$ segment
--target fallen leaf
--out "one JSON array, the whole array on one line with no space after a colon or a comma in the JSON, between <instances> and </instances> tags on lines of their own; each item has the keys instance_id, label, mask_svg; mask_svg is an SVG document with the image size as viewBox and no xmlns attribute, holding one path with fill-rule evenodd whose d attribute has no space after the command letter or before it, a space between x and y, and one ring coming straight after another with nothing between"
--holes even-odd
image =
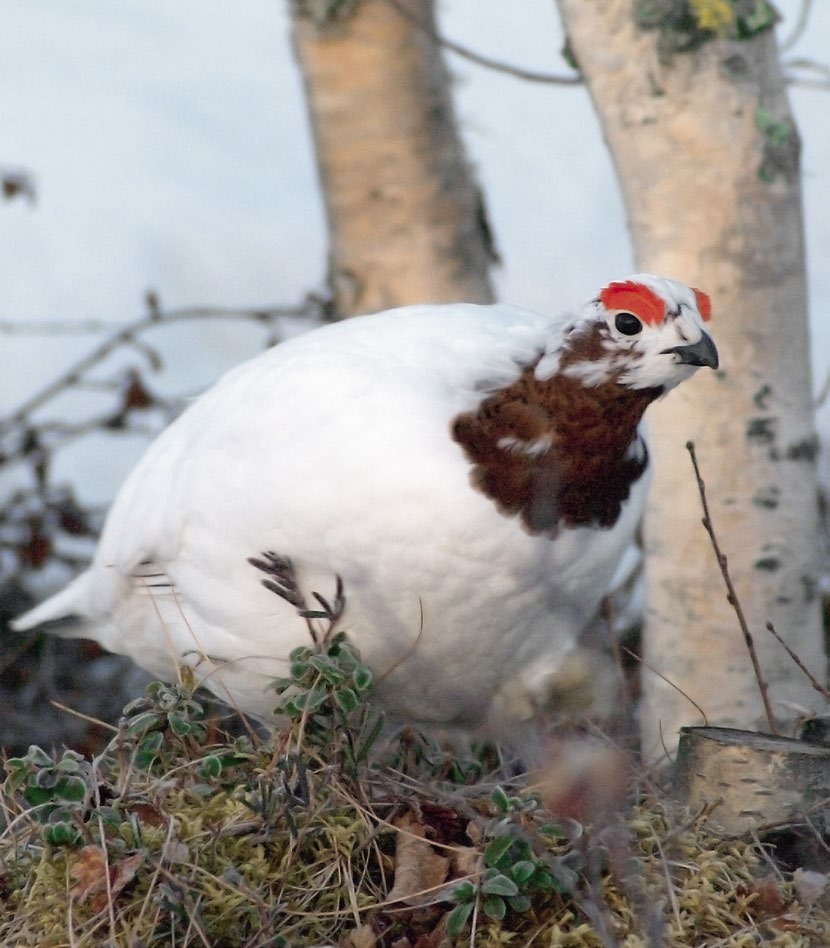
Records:
<instances>
[{"instance_id":1,"label":"fallen leaf","mask_svg":"<svg viewBox=\"0 0 830 948\"><path fill-rule=\"evenodd\" d=\"M410 906L426 904L435 901L436 894L433 890L446 881L450 864L450 858L439 854L425 838L426 829L410 811L394 821L398 831L396 842L394 886L389 894L389 901L401 901Z\"/></svg>"},{"instance_id":2,"label":"fallen leaf","mask_svg":"<svg viewBox=\"0 0 830 948\"><path fill-rule=\"evenodd\" d=\"M91 845L82 848L70 871L70 877L75 881L70 891L70 898L80 902L89 902L94 912L100 911L110 898L114 899L135 876L139 866L144 859L140 852L124 858L113 864L108 863L106 851L97 846Z\"/></svg>"},{"instance_id":3,"label":"fallen leaf","mask_svg":"<svg viewBox=\"0 0 830 948\"><path fill-rule=\"evenodd\" d=\"M452 878L460 878L479 875L483 870L483 855L480 849L469 847L455 847L452 852Z\"/></svg>"},{"instance_id":4,"label":"fallen leaf","mask_svg":"<svg viewBox=\"0 0 830 948\"><path fill-rule=\"evenodd\" d=\"M89 845L81 849L75 862L71 867L70 876L74 883L70 891L70 897L78 901L84 901L92 894L106 889L108 876L107 858L104 850L97 846Z\"/></svg>"},{"instance_id":5,"label":"fallen leaf","mask_svg":"<svg viewBox=\"0 0 830 948\"><path fill-rule=\"evenodd\" d=\"M138 869L142 862L144 857L141 853L136 853L120 860L110 869L111 877L110 890L113 897L119 894L125 887L130 882L134 879Z\"/></svg>"}]
</instances>

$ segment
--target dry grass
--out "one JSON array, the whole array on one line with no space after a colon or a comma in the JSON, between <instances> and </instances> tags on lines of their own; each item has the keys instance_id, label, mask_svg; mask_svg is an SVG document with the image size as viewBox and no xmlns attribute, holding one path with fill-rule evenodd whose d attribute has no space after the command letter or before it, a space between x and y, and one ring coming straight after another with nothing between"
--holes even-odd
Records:
<instances>
[{"instance_id":1,"label":"dry grass","mask_svg":"<svg viewBox=\"0 0 830 948\"><path fill-rule=\"evenodd\" d=\"M35 749L10 762L1 798L4 826L0 842L0 944L16 948L99 948L322 946L353 948L438 948L451 945L584 948L670 946L799 948L830 945L830 916L825 894L806 906L804 894L751 839L721 839L664 799L651 796L602 827L551 818L535 792L484 768L479 757L457 760L409 731L379 754L374 716L363 698L369 684L348 647L334 643L310 662L311 651L294 664L295 678L281 685L291 727L271 737L210 738L201 704L185 687L156 685L128 710L113 741L92 761L68 752L58 759Z\"/></svg>"}]
</instances>

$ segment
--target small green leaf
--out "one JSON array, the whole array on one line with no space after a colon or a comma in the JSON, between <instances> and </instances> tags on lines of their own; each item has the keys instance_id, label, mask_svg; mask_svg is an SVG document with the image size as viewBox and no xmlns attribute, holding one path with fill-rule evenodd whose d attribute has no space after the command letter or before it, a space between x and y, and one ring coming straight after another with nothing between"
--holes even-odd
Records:
<instances>
[{"instance_id":1,"label":"small green leaf","mask_svg":"<svg viewBox=\"0 0 830 948\"><path fill-rule=\"evenodd\" d=\"M124 707L123 712L124 717L128 718L138 711L146 706L146 698L142 697L131 701Z\"/></svg>"},{"instance_id":2,"label":"small green leaf","mask_svg":"<svg viewBox=\"0 0 830 948\"><path fill-rule=\"evenodd\" d=\"M359 699L357 693L349 688L336 692L335 699L338 705L345 714L353 712L359 705Z\"/></svg>"},{"instance_id":3,"label":"small green leaf","mask_svg":"<svg viewBox=\"0 0 830 948\"><path fill-rule=\"evenodd\" d=\"M364 666L360 665L353 670L352 679L354 686L358 692L365 692L371 687L373 680L373 675L370 669Z\"/></svg>"},{"instance_id":4,"label":"small green leaf","mask_svg":"<svg viewBox=\"0 0 830 948\"><path fill-rule=\"evenodd\" d=\"M170 728L176 736L181 737L189 735L193 730L193 726L191 722L181 714L177 712L172 711L168 713L167 718Z\"/></svg>"},{"instance_id":5,"label":"small green leaf","mask_svg":"<svg viewBox=\"0 0 830 948\"><path fill-rule=\"evenodd\" d=\"M54 823L44 826L43 831L43 838L49 845L56 846L73 846L78 844L82 839L82 834L71 824L64 821Z\"/></svg>"},{"instance_id":6,"label":"small green leaf","mask_svg":"<svg viewBox=\"0 0 830 948\"><path fill-rule=\"evenodd\" d=\"M515 896L520 892L515 882L499 872L489 876L486 873L480 887L484 895Z\"/></svg>"},{"instance_id":7,"label":"small green leaf","mask_svg":"<svg viewBox=\"0 0 830 948\"><path fill-rule=\"evenodd\" d=\"M450 894L452 899L459 902L470 901L474 899L477 889L470 881L466 880L455 887Z\"/></svg>"},{"instance_id":8,"label":"small green leaf","mask_svg":"<svg viewBox=\"0 0 830 948\"><path fill-rule=\"evenodd\" d=\"M520 887L528 882L537 870L537 865L533 862L529 860L523 860L514 863L510 870L510 876Z\"/></svg>"},{"instance_id":9,"label":"small green leaf","mask_svg":"<svg viewBox=\"0 0 830 948\"><path fill-rule=\"evenodd\" d=\"M297 696L302 699L300 705L305 710L311 712L316 710L322 706L328 698L328 694L326 690L321 688L312 688L303 695Z\"/></svg>"},{"instance_id":10,"label":"small green leaf","mask_svg":"<svg viewBox=\"0 0 830 948\"><path fill-rule=\"evenodd\" d=\"M77 773L80 769L80 760L74 755L69 752L65 752L64 757L57 763L56 767L59 771L67 773Z\"/></svg>"},{"instance_id":11,"label":"small green leaf","mask_svg":"<svg viewBox=\"0 0 830 948\"><path fill-rule=\"evenodd\" d=\"M461 933L469 918L475 905L471 902L465 902L455 907L449 914L446 921L446 930L450 937L457 937Z\"/></svg>"},{"instance_id":12,"label":"small green leaf","mask_svg":"<svg viewBox=\"0 0 830 948\"><path fill-rule=\"evenodd\" d=\"M511 848L513 844L513 839L507 836L500 836L492 840L487 846L484 853L484 860L486 865L492 867L505 868L503 858Z\"/></svg>"},{"instance_id":13,"label":"small green leaf","mask_svg":"<svg viewBox=\"0 0 830 948\"><path fill-rule=\"evenodd\" d=\"M52 788L45 789L32 785L28 785L23 791L23 797L27 804L32 807L41 806L54 800L55 794Z\"/></svg>"},{"instance_id":14,"label":"small green leaf","mask_svg":"<svg viewBox=\"0 0 830 948\"><path fill-rule=\"evenodd\" d=\"M520 893L519 895L507 898L508 903L513 911L521 913L529 911L531 907L531 900L527 895Z\"/></svg>"},{"instance_id":15,"label":"small green leaf","mask_svg":"<svg viewBox=\"0 0 830 948\"><path fill-rule=\"evenodd\" d=\"M460 905L456 906L447 917L447 934L452 938L456 938L460 935L470 916L473 910L473 902L464 902Z\"/></svg>"},{"instance_id":16,"label":"small green leaf","mask_svg":"<svg viewBox=\"0 0 830 948\"><path fill-rule=\"evenodd\" d=\"M548 822L539 827L539 834L550 837L558 841L566 841L569 837L564 828L560 824L552 822Z\"/></svg>"},{"instance_id":17,"label":"small green leaf","mask_svg":"<svg viewBox=\"0 0 830 948\"><path fill-rule=\"evenodd\" d=\"M38 770L34 775L34 779L29 782L42 789L52 789L58 785L59 777L53 768Z\"/></svg>"},{"instance_id":18,"label":"small green leaf","mask_svg":"<svg viewBox=\"0 0 830 948\"><path fill-rule=\"evenodd\" d=\"M140 748L143 752L156 752L162 747L164 736L161 732L157 731L148 735L141 743Z\"/></svg>"},{"instance_id":19,"label":"small green leaf","mask_svg":"<svg viewBox=\"0 0 830 948\"><path fill-rule=\"evenodd\" d=\"M511 802L509 797L501 787L496 787L489 797L491 801L499 812L506 813L511 809Z\"/></svg>"},{"instance_id":20,"label":"small green leaf","mask_svg":"<svg viewBox=\"0 0 830 948\"><path fill-rule=\"evenodd\" d=\"M216 779L221 775L223 768L222 760L216 756L212 755L203 759L201 763L201 771L203 776L207 779Z\"/></svg>"},{"instance_id":21,"label":"small green leaf","mask_svg":"<svg viewBox=\"0 0 830 948\"><path fill-rule=\"evenodd\" d=\"M500 920L504 918L506 914L506 904L503 898L499 895L492 895L484 899L482 905L484 913L490 918L494 920Z\"/></svg>"},{"instance_id":22,"label":"small green leaf","mask_svg":"<svg viewBox=\"0 0 830 948\"><path fill-rule=\"evenodd\" d=\"M36 745L30 745L25 760L29 764L39 767L49 767L53 765L53 760L46 752Z\"/></svg>"},{"instance_id":23,"label":"small green leaf","mask_svg":"<svg viewBox=\"0 0 830 948\"><path fill-rule=\"evenodd\" d=\"M61 780L55 789L56 796L64 800L72 802L79 802L85 799L87 794L87 787L85 782L81 777L71 776Z\"/></svg>"},{"instance_id":24,"label":"small green leaf","mask_svg":"<svg viewBox=\"0 0 830 948\"><path fill-rule=\"evenodd\" d=\"M309 661L309 665L331 683L338 683L344 680L345 676L334 661L328 655L313 655Z\"/></svg>"},{"instance_id":25,"label":"small green leaf","mask_svg":"<svg viewBox=\"0 0 830 948\"><path fill-rule=\"evenodd\" d=\"M160 722L160 716L156 712L146 711L133 718L127 723L126 732L128 736L138 736L150 730L158 727Z\"/></svg>"}]
</instances>

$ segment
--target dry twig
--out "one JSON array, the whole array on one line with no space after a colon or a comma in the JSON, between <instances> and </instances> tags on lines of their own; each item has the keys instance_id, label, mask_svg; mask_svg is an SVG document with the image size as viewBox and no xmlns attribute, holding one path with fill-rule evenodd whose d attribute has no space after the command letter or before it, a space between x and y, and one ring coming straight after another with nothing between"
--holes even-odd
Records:
<instances>
[{"instance_id":1,"label":"dry twig","mask_svg":"<svg viewBox=\"0 0 830 948\"><path fill-rule=\"evenodd\" d=\"M778 735L779 732L775 724L774 717L768 694L768 686L761 669L753 639L728 570L727 557L722 552L718 543L712 522L705 491L705 484L700 473L693 442L689 441L685 445L689 452L694 470L704 515L701 521L708 534L727 590L727 600L735 611L750 657L769 726L772 734Z\"/></svg>"}]
</instances>

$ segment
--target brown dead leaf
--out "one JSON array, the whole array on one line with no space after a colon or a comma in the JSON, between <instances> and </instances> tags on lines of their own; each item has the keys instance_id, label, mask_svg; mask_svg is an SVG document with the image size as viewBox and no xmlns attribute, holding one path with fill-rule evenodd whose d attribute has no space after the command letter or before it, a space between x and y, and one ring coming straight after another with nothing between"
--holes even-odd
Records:
<instances>
[{"instance_id":1,"label":"brown dead leaf","mask_svg":"<svg viewBox=\"0 0 830 948\"><path fill-rule=\"evenodd\" d=\"M452 867L451 874L452 878L457 879L478 875L484 868L482 851L472 847L455 847L452 853Z\"/></svg>"},{"instance_id":2,"label":"brown dead leaf","mask_svg":"<svg viewBox=\"0 0 830 948\"><path fill-rule=\"evenodd\" d=\"M429 839L448 845L460 842L464 839L466 823L454 808L433 801L423 800L418 803L418 814L427 831Z\"/></svg>"},{"instance_id":3,"label":"brown dead leaf","mask_svg":"<svg viewBox=\"0 0 830 948\"><path fill-rule=\"evenodd\" d=\"M100 846L90 845L82 848L70 871L70 877L75 881L70 891L70 898L80 902L88 902L94 911L99 911L106 905L109 898L115 898L135 876L139 866L143 860L143 856L138 853L124 858L113 864L108 862L106 853Z\"/></svg>"},{"instance_id":4,"label":"brown dead leaf","mask_svg":"<svg viewBox=\"0 0 830 948\"><path fill-rule=\"evenodd\" d=\"M143 855L139 852L122 859L111 868L111 883L110 887L113 897L117 895L134 879L139 867L143 861Z\"/></svg>"},{"instance_id":5,"label":"brown dead leaf","mask_svg":"<svg viewBox=\"0 0 830 948\"><path fill-rule=\"evenodd\" d=\"M71 867L70 876L74 883L70 891L70 898L79 901L85 901L90 895L107 889L108 868L106 854L99 846L89 845L82 848L75 863Z\"/></svg>"},{"instance_id":6,"label":"brown dead leaf","mask_svg":"<svg viewBox=\"0 0 830 948\"><path fill-rule=\"evenodd\" d=\"M435 900L435 892L426 890L432 890L446 881L450 864L450 858L439 854L425 839L427 830L412 813L408 812L394 821L398 831L396 845L394 885L389 895L390 901L401 901L410 906L425 904Z\"/></svg>"},{"instance_id":7,"label":"brown dead leaf","mask_svg":"<svg viewBox=\"0 0 830 948\"><path fill-rule=\"evenodd\" d=\"M129 812L137 818L140 823L156 827L166 826L168 822L167 818L157 806L146 802L134 802L130 804Z\"/></svg>"}]
</instances>

